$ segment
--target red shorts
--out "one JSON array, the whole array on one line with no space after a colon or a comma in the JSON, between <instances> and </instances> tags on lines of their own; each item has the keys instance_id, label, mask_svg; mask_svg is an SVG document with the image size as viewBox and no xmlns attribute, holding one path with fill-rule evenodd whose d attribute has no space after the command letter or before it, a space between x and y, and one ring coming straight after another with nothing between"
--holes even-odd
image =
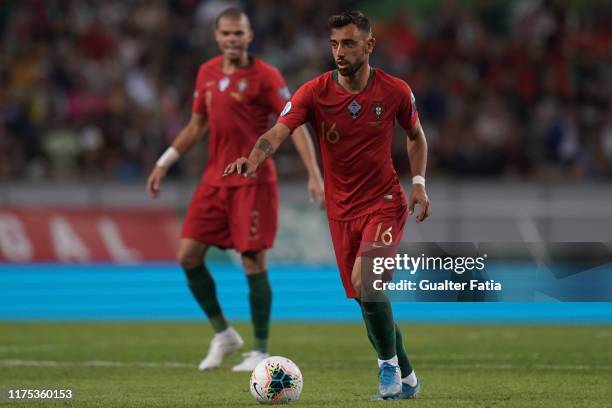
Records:
<instances>
[{"instance_id":1,"label":"red shorts","mask_svg":"<svg viewBox=\"0 0 612 408\"><path fill-rule=\"evenodd\" d=\"M351 276L356 258L362 256L370 258L374 256L395 256L397 247L401 240L408 213L406 205L388 207L384 207L374 212L361 217L345 221L335 220L329 220L330 231L339 270L347 298L354 298L359 296L352 286ZM362 274L367 271L362 270ZM362 275L362 284L364 279Z\"/></svg>"},{"instance_id":2,"label":"red shorts","mask_svg":"<svg viewBox=\"0 0 612 408\"><path fill-rule=\"evenodd\" d=\"M276 236L278 221L278 192L276 182L230 187L219 187L200 183L193 195L184 221L181 238L186 238L225 249L234 247L238 253L268 249L272 247Z\"/></svg>"}]
</instances>

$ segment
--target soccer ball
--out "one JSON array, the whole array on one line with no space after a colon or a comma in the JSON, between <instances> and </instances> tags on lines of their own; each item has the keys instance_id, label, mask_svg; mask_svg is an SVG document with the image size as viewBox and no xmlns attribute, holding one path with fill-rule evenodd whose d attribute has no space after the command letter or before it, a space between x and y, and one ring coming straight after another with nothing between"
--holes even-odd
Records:
<instances>
[{"instance_id":1,"label":"soccer ball","mask_svg":"<svg viewBox=\"0 0 612 408\"><path fill-rule=\"evenodd\" d=\"M282 404L289 403L298 399L301 393L303 384L303 379L300 371L296 364L288 358L277 356L272 356L260 362L255 368L252 373L250 383L250 392L256 400L263 404Z\"/></svg>"}]
</instances>

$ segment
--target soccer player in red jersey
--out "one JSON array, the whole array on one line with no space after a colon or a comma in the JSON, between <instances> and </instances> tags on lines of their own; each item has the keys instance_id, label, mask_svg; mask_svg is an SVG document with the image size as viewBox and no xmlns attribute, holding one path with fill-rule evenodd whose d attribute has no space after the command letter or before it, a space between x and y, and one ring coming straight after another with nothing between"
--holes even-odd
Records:
<instances>
[{"instance_id":1,"label":"soccer player in red jersey","mask_svg":"<svg viewBox=\"0 0 612 408\"><path fill-rule=\"evenodd\" d=\"M216 334L211 342L207 356L201 362L198 369L205 370L218 367L226 356L242 347L243 339L226 321L217 298L214 281L203 261L209 247L234 248L241 256L249 287L249 298L254 329L255 346L242 362L233 367L233 371L252 371L258 362L269 356L267 350L271 304L271 291L266 270L266 250L273 246L277 228L278 205L277 178L274 162L268 160L253 177L222 177L223 168L232 158L247 154L259 135L268 128L271 115L278 115L290 96L283 78L277 69L259 59L250 57L246 51L253 36L247 16L238 9L230 8L220 14L216 22L215 38L222 54L202 64L197 76L190 121L178 135L172 145L160 158L148 179L147 188L151 196L156 197L160 191L160 184L171 164L191 149L205 131L209 131L209 158L202 179L191 200L184 223L179 246L178 259L185 272L190 290L210 321ZM294 132L293 140L309 174L308 188L311 199L323 200L322 179L317 166L312 142L305 127Z\"/></svg>"},{"instance_id":2,"label":"soccer player in red jersey","mask_svg":"<svg viewBox=\"0 0 612 408\"><path fill-rule=\"evenodd\" d=\"M427 155L427 143L419 120L414 97L410 88L405 82L369 65L369 57L375 45L368 18L362 12L345 12L329 18L331 49L337 68L305 83L285 106L277 123L259 138L248 158L242 156L228 165L224 174L237 173L249 178L274 153L287 136L305 122L309 122L315 130L322 154L328 219L337 262L347 297L358 299L370 340L377 352L379 367L379 398L414 398L419 391L420 386L403 346L400 330L394 321L390 304L385 292L372 295L368 282L372 282L371 255L375 248L389 248L393 252L400 241L408 215L419 205L418 224L429 216L429 201L424 187ZM391 145L394 125L396 121L407 131L407 149L413 175L413 186L408 203L393 166L391 156Z\"/></svg>"}]
</instances>

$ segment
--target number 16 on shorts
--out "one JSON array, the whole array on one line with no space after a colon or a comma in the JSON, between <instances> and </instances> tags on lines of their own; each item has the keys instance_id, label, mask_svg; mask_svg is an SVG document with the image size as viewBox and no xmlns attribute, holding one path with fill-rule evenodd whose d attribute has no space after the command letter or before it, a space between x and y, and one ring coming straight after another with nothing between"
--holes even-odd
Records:
<instances>
[{"instance_id":1,"label":"number 16 on shorts","mask_svg":"<svg viewBox=\"0 0 612 408\"><path fill-rule=\"evenodd\" d=\"M393 244L392 225L383 230L383 224L382 222L377 225L376 233L374 238L373 247L391 246Z\"/></svg>"}]
</instances>

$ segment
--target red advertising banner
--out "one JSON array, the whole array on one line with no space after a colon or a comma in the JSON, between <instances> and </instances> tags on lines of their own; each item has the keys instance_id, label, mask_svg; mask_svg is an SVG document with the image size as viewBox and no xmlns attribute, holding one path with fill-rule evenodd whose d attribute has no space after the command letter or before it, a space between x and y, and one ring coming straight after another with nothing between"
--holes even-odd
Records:
<instances>
[{"instance_id":1,"label":"red advertising banner","mask_svg":"<svg viewBox=\"0 0 612 408\"><path fill-rule=\"evenodd\" d=\"M85 208L55 207L51 208L25 207L0 207L0 262L32 262L36 261L67 262L81 262L104 261L127 263L174 260L176 256L180 227L176 214L169 209L129 208Z\"/></svg>"}]
</instances>

